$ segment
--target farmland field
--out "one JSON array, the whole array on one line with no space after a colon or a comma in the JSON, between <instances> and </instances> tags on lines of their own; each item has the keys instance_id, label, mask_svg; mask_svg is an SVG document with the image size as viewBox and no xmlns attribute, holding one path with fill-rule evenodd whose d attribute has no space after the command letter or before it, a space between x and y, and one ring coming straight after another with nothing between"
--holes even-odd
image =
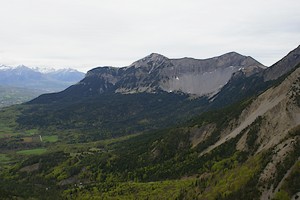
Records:
<instances>
[{"instance_id":1,"label":"farmland field","mask_svg":"<svg viewBox=\"0 0 300 200\"><path fill-rule=\"evenodd\" d=\"M30 155L39 155L44 153L48 150L44 148L35 148L37 149L24 150L18 151L17 154Z\"/></svg>"},{"instance_id":2,"label":"farmland field","mask_svg":"<svg viewBox=\"0 0 300 200\"><path fill-rule=\"evenodd\" d=\"M57 142L58 140L58 136L56 135L52 135L54 136L42 136L43 143L44 142Z\"/></svg>"}]
</instances>

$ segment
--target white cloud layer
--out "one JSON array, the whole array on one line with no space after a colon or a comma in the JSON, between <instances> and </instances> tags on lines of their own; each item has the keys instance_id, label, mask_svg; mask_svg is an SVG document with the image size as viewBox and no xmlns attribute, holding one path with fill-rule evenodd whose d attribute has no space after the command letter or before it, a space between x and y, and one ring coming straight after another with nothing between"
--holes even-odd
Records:
<instances>
[{"instance_id":1,"label":"white cloud layer","mask_svg":"<svg viewBox=\"0 0 300 200\"><path fill-rule=\"evenodd\" d=\"M73 67L82 71L86 71L96 66L110 65L119 67L129 65L134 61L153 52L160 53L171 58L185 57L206 58L216 56L231 51L235 51L245 55L249 55L266 65L270 65L276 62L290 51L299 45L300 31L300 0L254 0L250 1L238 0L150 0L0 0L0 64L15 65L23 64L31 66Z\"/></svg>"}]
</instances>

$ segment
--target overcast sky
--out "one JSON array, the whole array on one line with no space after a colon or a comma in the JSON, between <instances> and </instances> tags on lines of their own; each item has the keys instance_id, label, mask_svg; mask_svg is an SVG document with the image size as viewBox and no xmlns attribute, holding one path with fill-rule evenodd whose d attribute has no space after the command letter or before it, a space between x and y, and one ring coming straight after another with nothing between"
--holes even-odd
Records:
<instances>
[{"instance_id":1,"label":"overcast sky","mask_svg":"<svg viewBox=\"0 0 300 200\"><path fill-rule=\"evenodd\" d=\"M268 66L274 63L300 44L300 0L294 0L183 0L33 0L0 0L0 64L16 66L22 64L30 66L38 66L59 68L66 67L73 67L84 72L96 66L114 66L119 67L126 66L139 59L153 52L162 54L170 58L191 57L202 59L220 55L230 51L234 51L251 56Z\"/></svg>"}]
</instances>

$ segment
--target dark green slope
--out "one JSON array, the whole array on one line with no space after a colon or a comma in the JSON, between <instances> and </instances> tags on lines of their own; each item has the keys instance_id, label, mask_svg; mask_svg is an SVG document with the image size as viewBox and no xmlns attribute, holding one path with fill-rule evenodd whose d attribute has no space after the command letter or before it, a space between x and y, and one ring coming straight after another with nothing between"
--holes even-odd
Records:
<instances>
[{"instance_id":1,"label":"dark green slope","mask_svg":"<svg viewBox=\"0 0 300 200\"><path fill-rule=\"evenodd\" d=\"M198 145L197 148L191 148L190 135L190 130L194 127L209 123L215 123L217 126L214 136L218 137L222 129L227 126L229 120L239 115L243 108L249 104L249 100L218 111L205 113L200 116L181 126L163 130L151 132L123 140L116 140L108 143L99 141L99 142L86 143L82 146L78 145L73 146L60 144L53 148L53 153L49 153L39 156L32 156L1 174L5 177L0 186L0 190L3 196L9 198L13 195L26 198L33 197L40 198L44 193L43 189L48 188L52 188L44 194L47 194L45 198L52 199L67 197L77 198L82 199L87 191L94 190L96 196L102 194L108 199L113 198L109 192L114 192L119 187L125 187L123 192L128 193L132 193L128 187L132 187L133 190L144 186L125 185L134 182L141 184L147 184L153 181L153 185L144 192L148 193L152 190L159 195L164 195L161 191L160 185L167 184L167 188L177 184L176 195L178 197L182 194L186 195L180 188L193 189L197 179L192 178L186 181L173 182L182 177L209 172L215 163L228 159L228 169L232 168L233 162L241 164L248 159L250 152L238 152L234 146L238 138L228 142L223 146L203 157L198 157L201 150L213 142L214 138L209 139L208 143L205 142ZM39 164L39 169L22 173L20 170L36 164ZM115 194L117 198L122 198L122 192ZM162 182L155 182L169 180L170 183ZM80 188L80 181L85 186ZM37 188L33 185L39 185ZM61 192L65 190L64 194Z\"/></svg>"},{"instance_id":2,"label":"dark green slope","mask_svg":"<svg viewBox=\"0 0 300 200\"><path fill-rule=\"evenodd\" d=\"M164 93L152 94L146 93L130 94L126 95L109 93L90 97L74 98L72 101L68 100L43 104L44 103L36 104L32 103L28 105L24 105L25 108L17 119L18 129L30 129L37 128L43 131L52 130L56 130L57 132L69 130L75 130L80 133L80 140L72 142L83 142L114 137L152 130L177 124L190 118L190 117L203 111L208 103L207 98L191 99L185 95Z\"/></svg>"}]
</instances>

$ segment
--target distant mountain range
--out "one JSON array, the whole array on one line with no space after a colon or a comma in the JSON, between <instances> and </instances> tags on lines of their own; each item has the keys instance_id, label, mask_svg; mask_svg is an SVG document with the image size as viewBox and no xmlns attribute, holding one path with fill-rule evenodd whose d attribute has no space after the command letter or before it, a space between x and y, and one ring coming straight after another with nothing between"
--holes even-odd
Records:
<instances>
[{"instance_id":1,"label":"distant mountain range","mask_svg":"<svg viewBox=\"0 0 300 200\"><path fill-rule=\"evenodd\" d=\"M78 71L73 69L58 69L60 70L41 68L32 68L22 65L15 67L0 65L0 107L6 106L14 104L21 103L28 101L44 93L57 92L65 89L71 85L76 83L84 77L84 73Z\"/></svg>"},{"instance_id":2,"label":"distant mountain range","mask_svg":"<svg viewBox=\"0 0 300 200\"><path fill-rule=\"evenodd\" d=\"M0 85L5 86L10 86L28 88L42 90L46 92L53 92L62 90L75 83L79 81L84 77L84 73L78 71L73 69L62 69L56 70L52 69L50 70L46 70L42 68L32 68L22 65L15 67L13 67L2 65L0 67Z\"/></svg>"}]
</instances>

